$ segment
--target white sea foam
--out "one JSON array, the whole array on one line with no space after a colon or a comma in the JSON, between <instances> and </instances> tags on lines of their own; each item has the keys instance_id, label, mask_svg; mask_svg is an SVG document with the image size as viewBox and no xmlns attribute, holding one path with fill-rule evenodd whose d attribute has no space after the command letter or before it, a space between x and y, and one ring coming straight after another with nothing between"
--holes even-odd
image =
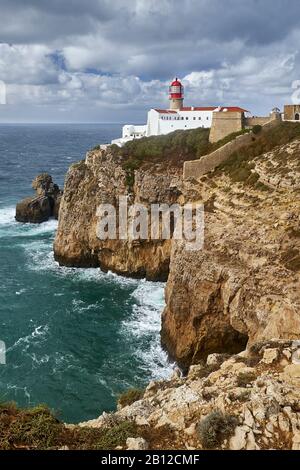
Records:
<instances>
[{"instance_id":1,"label":"white sea foam","mask_svg":"<svg viewBox=\"0 0 300 470\"><path fill-rule=\"evenodd\" d=\"M0 226L10 225L12 224L16 224L15 219L15 207L3 207L5 208L0 208Z\"/></svg>"},{"instance_id":2,"label":"white sea foam","mask_svg":"<svg viewBox=\"0 0 300 470\"><path fill-rule=\"evenodd\" d=\"M31 401L31 396L26 386L22 387L18 386L17 385L8 383L6 387L8 391L13 391L14 395L17 397L19 393L20 392L24 392L22 393L27 400L29 405Z\"/></svg>"},{"instance_id":3,"label":"white sea foam","mask_svg":"<svg viewBox=\"0 0 300 470\"><path fill-rule=\"evenodd\" d=\"M4 226L5 232L10 232L19 238L27 238L23 242L18 244L24 249L27 259L27 269L35 271L46 271L51 272L58 276L71 278L75 282L81 281L85 282L114 283L121 287L126 286L134 288L132 295L133 302L131 316L121 324L123 332L136 346L135 354L142 370L153 379L161 379L169 377L173 369L174 365L169 362L167 355L160 345L161 313L164 307L164 284L150 282L122 277L111 272L104 273L98 268L74 268L62 267L55 261L52 247L55 231L57 227L57 221L53 220L40 224L21 224L14 221L15 209L12 207L0 209L0 226ZM40 327L35 329L30 335L20 338L10 349L22 346L22 351L28 354L28 349L31 342L42 340L47 331L47 327ZM87 310L96 306L74 305L74 309ZM47 360L47 358L32 357L33 362L37 365L39 361ZM54 367L60 369L60 363ZM21 290L16 293L21 295ZM47 234L51 236L42 237ZM64 358L64 366L66 366Z\"/></svg>"},{"instance_id":4,"label":"white sea foam","mask_svg":"<svg viewBox=\"0 0 300 470\"><path fill-rule=\"evenodd\" d=\"M137 286L139 281L134 279L126 278L115 274L111 272L105 273L99 268L76 268L61 266L55 260L52 248L53 243L53 239L39 239L21 244L28 258L28 268L34 271L45 271L52 272L59 276L66 277L71 277L75 282L80 281L106 283L114 283L123 286Z\"/></svg>"},{"instance_id":5,"label":"white sea foam","mask_svg":"<svg viewBox=\"0 0 300 470\"><path fill-rule=\"evenodd\" d=\"M169 362L167 353L162 348L160 342L161 315L164 305L164 284L143 281L131 295L135 301L132 315L128 320L124 321L122 326L124 333L130 337L137 345L137 349L135 353L141 363L140 367L147 373L151 373L151 378L155 380L167 378L171 375L175 365Z\"/></svg>"},{"instance_id":6,"label":"white sea foam","mask_svg":"<svg viewBox=\"0 0 300 470\"><path fill-rule=\"evenodd\" d=\"M55 219L49 219L49 220L40 224L20 224L21 228L23 225L23 228L27 230L23 232L23 236L25 236L29 237L39 235L50 233L54 233L57 228L59 222Z\"/></svg>"},{"instance_id":7,"label":"white sea foam","mask_svg":"<svg viewBox=\"0 0 300 470\"><path fill-rule=\"evenodd\" d=\"M0 209L0 229L4 232L0 235L3 236L31 237L49 233L54 233L57 228L58 221L54 219L51 219L45 222L40 224L23 223L15 221L15 207L5 207Z\"/></svg>"},{"instance_id":8,"label":"white sea foam","mask_svg":"<svg viewBox=\"0 0 300 470\"><path fill-rule=\"evenodd\" d=\"M12 346L7 349L7 353L8 353L21 346L22 346L24 352L26 351L32 342L37 342L44 341L49 330L49 329L48 325L41 325L37 327L36 327L30 334L23 337L20 337Z\"/></svg>"}]
</instances>

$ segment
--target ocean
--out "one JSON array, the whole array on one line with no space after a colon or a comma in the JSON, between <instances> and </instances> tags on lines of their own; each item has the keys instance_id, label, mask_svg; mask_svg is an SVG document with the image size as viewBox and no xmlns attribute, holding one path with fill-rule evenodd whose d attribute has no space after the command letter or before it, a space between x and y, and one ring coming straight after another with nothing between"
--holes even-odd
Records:
<instances>
[{"instance_id":1,"label":"ocean","mask_svg":"<svg viewBox=\"0 0 300 470\"><path fill-rule=\"evenodd\" d=\"M55 182L62 186L66 172L70 164L84 158L86 151L96 145L107 142L121 135L121 125L114 124L0 125L0 340L6 343L6 365L0 365L0 401L16 401L19 406L33 406L42 402L57 412L60 419L74 423L95 418L105 411L115 410L118 395L130 387L144 387L150 380L166 378L172 373L172 366L160 345L160 318L164 303L164 284L123 278L112 273L102 273L100 269L78 269L59 267L53 256L53 242L58 222L51 220L39 225L17 223L14 219L16 201L32 194L31 183L34 177L41 172L47 172L51 174Z\"/></svg>"}]
</instances>

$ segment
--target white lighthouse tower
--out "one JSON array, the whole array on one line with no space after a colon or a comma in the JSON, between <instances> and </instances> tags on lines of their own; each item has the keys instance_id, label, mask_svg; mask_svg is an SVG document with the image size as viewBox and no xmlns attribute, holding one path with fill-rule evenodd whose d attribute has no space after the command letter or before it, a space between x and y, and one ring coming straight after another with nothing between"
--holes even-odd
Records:
<instances>
[{"instance_id":1,"label":"white lighthouse tower","mask_svg":"<svg viewBox=\"0 0 300 470\"><path fill-rule=\"evenodd\" d=\"M170 110L179 110L183 108L184 92L184 88L180 81L179 81L177 77L176 77L169 87Z\"/></svg>"}]
</instances>

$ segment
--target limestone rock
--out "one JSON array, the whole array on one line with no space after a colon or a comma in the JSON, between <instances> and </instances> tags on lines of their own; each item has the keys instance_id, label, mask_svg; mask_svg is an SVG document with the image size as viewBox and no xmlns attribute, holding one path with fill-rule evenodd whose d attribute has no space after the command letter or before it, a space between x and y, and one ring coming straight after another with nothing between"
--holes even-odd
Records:
<instances>
[{"instance_id":1,"label":"limestone rock","mask_svg":"<svg viewBox=\"0 0 300 470\"><path fill-rule=\"evenodd\" d=\"M299 451L300 449L300 431L299 431L295 433L293 437L292 444L292 450L296 450Z\"/></svg>"},{"instance_id":2,"label":"limestone rock","mask_svg":"<svg viewBox=\"0 0 300 470\"><path fill-rule=\"evenodd\" d=\"M271 364L278 359L278 350L276 349L265 349L263 356L262 362L266 363L267 364Z\"/></svg>"},{"instance_id":3,"label":"limestone rock","mask_svg":"<svg viewBox=\"0 0 300 470\"><path fill-rule=\"evenodd\" d=\"M46 221L51 217L59 218L58 216L62 192L56 184L54 184L51 176L45 173L38 176L33 180L32 185L36 192L35 196L26 198L19 202L16 207L16 215L15 217L18 222L29 223L41 223Z\"/></svg>"},{"instance_id":4,"label":"limestone rock","mask_svg":"<svg viewBox=\"0 0 300 470\"><path fill-rule=\"evenodd\" d=\"M300 385L300 364L290 364L284 368L283 376L286 381L289 381L297 383Z\"/></svg>"},{"instance_id":5,"label":"limestone rock","mask_svg":"<svg viewBox=\"0 0 300 470\"><path fill-rule=\"evenodd\" d=\"M149 448L148 444L145 439L141 438L128 438L126 442L127 448L127 450L146 450Z\"/></svg>"},{"instance_id":6,"label":"limestone rock","mask_svg":"<svg viewBox=\"0 0 300 470\"><path fill-rule=\"evenodd\" d=\"M41 223L46 221L50 218L52 213L49 199L44 196L40 196L36 197L30 197L23 200L17 204L16 209L16 220L19 222L28 223Z\"/></svg>"},{"instance_id":7,"label":"limestone rock","mask_svg":"<svg viewBox=\"0 0 300 470\"><path fill-rule=\"evenodd\" d=\"M99 150L88 153L85 161L71 166L66 177L64 193L61 203L59 224L54 245L55 258L62 265L80 267L99 267L105 271L110 270L117 273L132 277L166 281L169 271L169 265L171 246L171 240L133 240L127 239L101 240L97 235L97 228L99 221L97 211L99 204L110 204L119 212L119 196L127 198L128 207L135 203L142 204L148 208L153 203L163 203L172 205L177 202L178 194L171 190L170 186L176 180L179 185L181 178L181 169L175 168L166 173L159 168L154 167L137 169L134 174L134 184L130 185L125 171L120 160L108 151Z\"/></svg>"},{"instance_id":8,"label":"limestone rock","mask_svg":"<svg viewBox=\"0 0 300 470\"><path fill-rule=\"evenodd\" d=\"M208 366L192 366L192 374L177 380L164 380L151 383L150 389L152 393L144 395L142 399L111 414L103 414L99 419L81 424L90 427L110 428L125 420L134 421L140 437L149 441L148 436L153 436L154 440L151 439L151 448L162 448L161 438L166 434L168 442L171 438L175 448L208 448L203 443L203 436L210 439L209 443L215 448L238 450L279 449L283 450L300 448L299 430L300 426L300 389L298 381L285 379L286 369L297 377L299 372L282 366L279 359L275 366L277 372L274 371L274 364L261 363L262 350L271 349L271 342L255 344L251 354L257 365L250 368L234 356L222 364L218 370L206 371L206 376L198 375ZM254 374L256 378L249 388L237 386L239 376L242 371ZM218 440L227 421L229 433L224 440ZM127 444L139 449L140 441L130 440ZM196 424L205 420L207 426L200 431ZM290 348L292 342L285 341L281 346L282 349ZM216 419L216 410L224 420L219 428L221 420ZM253 355L253 351L257 351L257 359ZM159 435L159 439L155 442L155 435ZM211 440L211 436L216 436L216 440Z\"/></svg>"},{"instance_id":9,"label":"limestone rock","mask_svg":"<svg viewBox=\"0 0 300 470\"><path fill-rule=\"evenodd\" d=\"M249 429L244 426L239 426L235 429L235 433L234 435L230 440L229 444L229 448L232 450L241 450L245 448L247 443L247 435L249 431Z\"/></svg>"}]
</instances>

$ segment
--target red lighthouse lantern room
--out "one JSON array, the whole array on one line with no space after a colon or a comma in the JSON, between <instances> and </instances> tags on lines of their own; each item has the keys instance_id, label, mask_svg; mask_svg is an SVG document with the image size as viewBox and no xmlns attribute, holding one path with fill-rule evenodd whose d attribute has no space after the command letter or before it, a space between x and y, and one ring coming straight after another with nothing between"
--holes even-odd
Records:
<instances>
[{"instance_id":1,"label":"red lighthouse lantern room","mask_svg":"<svg viewBox=\"0 0 300 470\"><path fill-rule=\"evenodd\" d=\"M183 106L184 92L184 88L180 81L179 81L177 77L176 77L169 87L169 91L170 109L181 109Z\"/></svg>"}]
</instances>

